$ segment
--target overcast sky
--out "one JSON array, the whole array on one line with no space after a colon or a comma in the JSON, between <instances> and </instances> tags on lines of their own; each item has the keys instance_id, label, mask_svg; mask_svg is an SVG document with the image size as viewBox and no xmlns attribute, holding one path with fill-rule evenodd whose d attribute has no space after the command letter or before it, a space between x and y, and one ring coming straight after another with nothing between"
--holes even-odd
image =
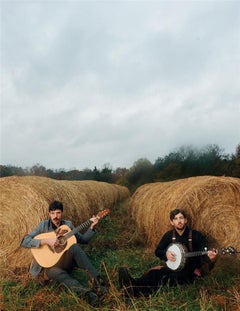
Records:
<instances>
[{"instance_id":1,"label":"overcast sky","mask_svg":"<svg viewBox=\"0 0 240 311\"><path fill-rule=\"evenodd\" d=\"M1 145L0 164L30 167L37 163L51 169L63 168L68 169L100 168L109 163L113 168L122 167L130 168L139 158L148 158L153 164L158 157L162 157L184 145L200 147L215 143L228 154L235 153L236 147L240 142L240 1L82 1L58 0L13 1L1 1Z\"/></svg>"}]
</instances>

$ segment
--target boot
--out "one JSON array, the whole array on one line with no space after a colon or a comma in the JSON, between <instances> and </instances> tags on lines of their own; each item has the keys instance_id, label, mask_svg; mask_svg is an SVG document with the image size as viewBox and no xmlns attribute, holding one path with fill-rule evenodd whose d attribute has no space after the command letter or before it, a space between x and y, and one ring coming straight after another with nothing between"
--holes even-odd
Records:
<instances>
[{"instance_id":1,"label":"boot","mask_svg":"<svg viewBox=\"0 0 240 311\"><path fill-rule=\"evenodd\" d=\"M108 293L108 291L103 281L100 277L100 276L97 277L92 280L92 287L93 289L97 294L99 296L102 298L104 296Z\"/></svg>"},{"instance_id":2,"label":"boot","mask_svg":"<svg viewBox=\"0 0 240 311\"><path fill-rule=\"evenodd\" d=\"M119 276L119 285L121 289L123 289L126 296L137 296L138 294L138 290L136 280L132 277L131 276L128 271L127 268L121 267L118 272Z\"/></svg>"},{"instance_id":3,"label":"boot","mask_svg":"<svg viewBox=\"0 0 240 311\"><path fill-rule=\"evenodd\" d=\"M95 307L99 306L100 300L98 296L92 291L88 291L84 296L84 297L89 304L94 307Z\"/></svg>"}]
</instances>

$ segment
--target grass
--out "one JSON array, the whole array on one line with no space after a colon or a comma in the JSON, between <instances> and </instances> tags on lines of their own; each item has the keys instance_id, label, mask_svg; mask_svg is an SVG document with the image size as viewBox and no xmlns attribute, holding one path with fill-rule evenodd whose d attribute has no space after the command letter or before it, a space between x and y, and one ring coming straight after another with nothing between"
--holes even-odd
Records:
<instances>
[{"instance_id":1,"label":"grass","mask_svg":"<svg viewBox=\"0 0 240 311\"><path fill-rule=\"evenodd\" d=\"M95 266L100 271L103 278L109 285L109 293L102 303L101 307L93 308L74 294L52 283L47 286L43 286L31 278L26 271L16 271L7 278L0 279L0 311L79 311L100 310L108 311L112 310L133 311L141 310L150 311L160 310L167 311L181 311L185 310L194 311L235 311L240 310L240 273L239 258L234 255L221 257L216 266L209 276L197 281L192 285L184 285L173 288L161 288L155 293L149 297L131 298L125 298L122 294L118 286L118 268L121 266L127 266L133 276L138 277L145 271L151 267L159 263L157 258L144 245L144 237L139 234L134 226L134 222L130 217L127 210L124 206L120 206L112 211L109 216L101 220L97 227L97 233L88 246L83 246L86 252ZM81 270L74 271L75 276L83 282L87 282L85 275Z\"/></svg>"}]
</instances>

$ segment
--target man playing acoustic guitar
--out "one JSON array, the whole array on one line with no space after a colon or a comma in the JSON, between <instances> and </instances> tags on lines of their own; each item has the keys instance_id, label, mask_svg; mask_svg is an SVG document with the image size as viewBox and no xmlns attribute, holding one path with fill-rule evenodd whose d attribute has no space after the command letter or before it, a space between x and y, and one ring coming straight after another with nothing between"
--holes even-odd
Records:
<instances>
[{"instance_id":1,"label":"man playing acoustic guitar","mask_svg":"<svg viewBox=\"0 0 240 311\"><path fill-rule=\"evenodd\" d=\"M101 217L94 216L87 221L88 228L83 234L77 231L81 229L81 226L74 228L72 222L67 220L63 220L63 204L58 201L54 201L49 206L49 219L41 221L39 225L30 233L25 236L21 242L21 246L27 248L31 248L35 260L30 269L30 273L34 276L36 276L44 269L44 271L49 280L53 280L65 286L69 289L75 292L81 297L85 298L91 305L96 305L99 301L99 296L107 291L105 287L101 285L101 280L98 271L94 268L89 259L79 244L87 244L94 234L94 227L98 222ZM78 267L87 271L89 279L93 285L92 289L85 287L76 279L72 277L71 273L74 267ZM62 240L62 238L67 231L71 237L66 241Z\"/></svg>"},{"instance_id":2,"label":"man playing acoustic guitar","mask_svg":"<svg viewBox=\"0 0 240 311\"><path fill-rule=\"evenodd\" d=\"M126 295L137 296L150 294L161 286L166 285L173 286L177 284L192 283L197 276L201 276L201 268L202 264L201 257L210 264L210 269L213 268L217 255L216 251L207 251L206 242L202 234L195 230L190 230L187 224L187 217L185 211L180 209L176 209L170 212L170 222L173 227L173 229L165 233L159 243L155 251L155 255L166 262L166 266L162 267L158 266L149 270L139 278L132 278L127 269L123 267L119 269L119 281L120 287L124 289Z\"/></svg>"}]
</instances>

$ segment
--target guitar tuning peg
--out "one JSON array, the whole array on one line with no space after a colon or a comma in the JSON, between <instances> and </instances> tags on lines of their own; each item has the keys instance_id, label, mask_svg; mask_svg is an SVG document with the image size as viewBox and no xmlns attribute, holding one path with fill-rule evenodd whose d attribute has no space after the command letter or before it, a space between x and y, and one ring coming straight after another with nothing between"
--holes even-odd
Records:
<instances>
[{"instance_id":1,"label":"guitar tuning peg","mask_svg":"<svg viewBox=\"0 0 240 311\"><path fill-rule=\"evenodd\" d=\"M236 252L235 248L231 246L230 247L229 246L227 250L229 254L235 254Z\"/></svg>"},{"instance_id":2,"label":"guitar tuning peg","mask_svg":"<svg viewBox=\"0 0 240 311\"><path fill-rule=\"evenodd\" d=\"M221 254L225 255L226 254L226 250L223 246L221 249Z\"/></svg>"},{"instance_id":3,"label":"guitar tuning peg","mask_svg":"<svg viewBox=\"0 0 240 311\"><path fill-rule=\"evenodd\" d=\"M221 248L221 254L226 255L227 254L231 255L236 253L236 252L235 248L230 246L231 247L225 247Z\"/></svg>"}]
</instances>

